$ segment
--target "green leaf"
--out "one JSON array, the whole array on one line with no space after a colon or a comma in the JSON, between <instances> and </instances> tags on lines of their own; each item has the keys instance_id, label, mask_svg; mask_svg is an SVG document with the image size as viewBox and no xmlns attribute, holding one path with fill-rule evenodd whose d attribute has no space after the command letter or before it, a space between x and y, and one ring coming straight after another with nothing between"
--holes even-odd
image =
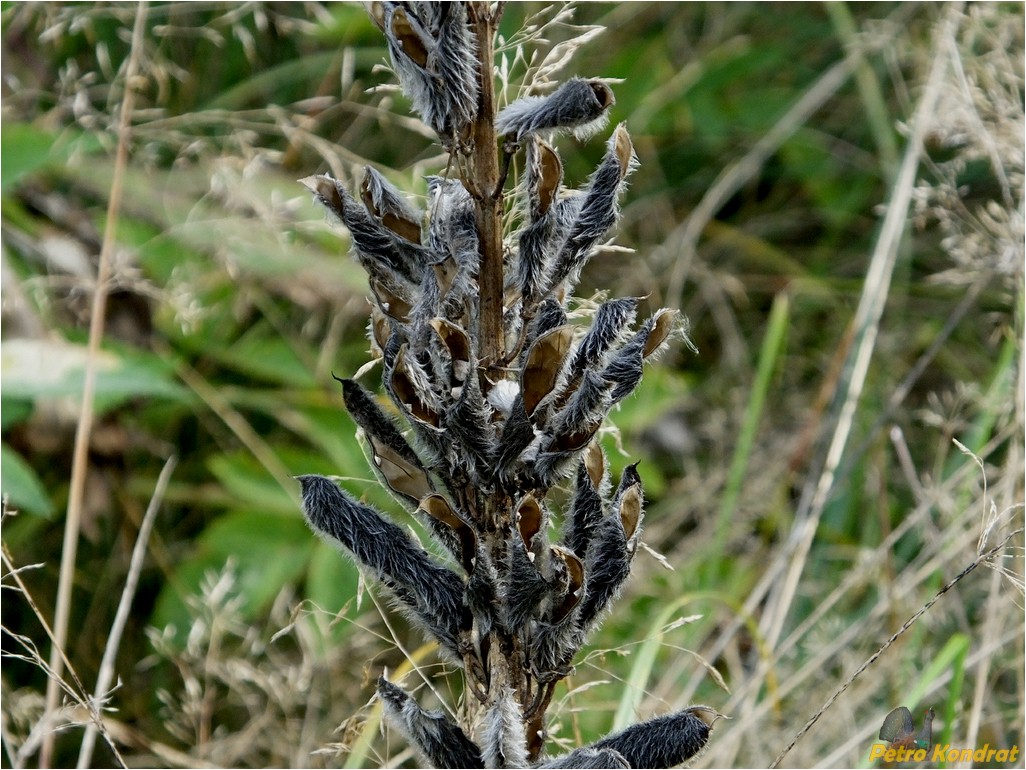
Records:
<instances>
[{"instance_id":1,"label":"green leaf","mask_svg":"<svg viewBox=\"0 0 1026 770\"><path fill-rule=\"evenodd\" d=\"M0 486L4 495L7 495L13 508L48 518L54 514L54 507L37 475L18 453L6 445L0 445Z\"/></svg>"},{"instance_id":2,"label":"green leaf","mask_svg":"<svg viewBox=\"0 0 1026 770\"><path fill-rule=\"evenodd\" d=\"M32 402L26 399L10 398L4 398L0 404L0 429L5 431L25 421L31 416L32 410Z\"/></svg>"},{"instance_id":3,"label":"green leaf","mask_svg":"<svg viewBox=\"0 0 1026 770\"><path fill-rule=\"evenodd\" d=\"M315 606L315 611L331 614L337 614L353 601L358 591L359 572L352 559L344 555L334 546L316 538L310 533L315 544L306 579L306 596ZM342 620L334 625L331 636L336 641L343 636L352 628L352 624Z\"/></svg>"},{"instance_id":4,"label":"green leaf","mask_svg":"<svg viewBox=\"0 0 1026 770\"><path fill-rule=\"evenodd\" d=\"M62 341L19 339L6 340L0 353L4 375L0 388L4 398L35 399L79 396L84 389L85 371L89 355L86 347ZM189 393L174 381L172 371L167 364L151 354L133 350L117 353L110 350L101 350L96 355L97 376L95 388L97 411L102 412L130 398L148 396L186 401Z\"/></svg>"},{"instance_id":5,"label":"green leaf","mask_svg":"<svg viewBox=\"0 0 1026 770\"><path fill-rule=\"evenodd\" d=\"M18 123L11 125L5 125L0 136L0 190L6 192L26 175L49 166L66 162L76 150L95 151L100 145L95 136L69 131L59 134L50 133L28 123Z\"/></svg>"},{"instance_id":6,"label":"green leaf","mask_svg":"<svg viewBox=\"0 0 1026 770\"><path fill-rule=\"evenodd\" d=\"M208 462L208 468L232 497L241 502L248 503L264 511L290 515L297 514L297 506L279 482L275 479L248 453L239 452L231 454L214 455Z\"/></svg>"}]
</instances>

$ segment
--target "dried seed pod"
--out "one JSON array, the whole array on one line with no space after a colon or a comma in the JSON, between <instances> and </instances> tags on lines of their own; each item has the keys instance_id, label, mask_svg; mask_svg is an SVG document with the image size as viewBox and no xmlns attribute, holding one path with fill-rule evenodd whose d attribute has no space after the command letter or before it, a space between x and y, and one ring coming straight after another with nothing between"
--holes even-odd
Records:
<instances>
[{"instance_id":1,"label":"dried seed pod","mask_svg":"<svg viewBox=\"0 0 1026 770\"><path fill-rule=\"evenodd\" d=\"M561 598L557 597L550 614L550 623L558 624L567 617L580 601L584 592L585 574L583 562L573 553L558 546L551 546L551 553L558 558L557 564L561 564L566 576L566 590Z\"/></svg>"},{"instance_id":2,"label":"dried seed pod","mask_svg":"<svg viewBox=\"0 0 1026 770\"><path fill-rule=\"evenodd\" d=\"M459 326L441 318L437 318L431 321L431 325L437 334L442 345L447 352L452 364L452 378L454 383L463 383L472 371L471 362L472 356L470 339L466 332Z\"/></svg>"},{"instance_id":3,"label":"dried seed pod","mask_svg":"<svg viewBox=\"0 0 1026 770\"><path fill-rule=\"evenodd\" d=\"M542 531L545 518L543 509L537 500L533 495L527 494L517 505L516 521L519 534L525 547L529 552L535 549L534 537ZM532 561L534 555L530 554Z\"/></svg>"},{"instance_id":4,"label":"dried seed pod","mask_svg":"<svg viewBox=\"0 0 1026 770\"><path fill-rule=\"evenodd\" d=\"M456 574L433 561L428 555L403 529L388 521L372 508L356 501L326 477L313 475L297 476L301 486L303 508L308 522L313 529L342 546L362 565L370 569L393 593L410 615L430 632L444 649L458 658L460 632L469 627L470 617L463 600L464 586Z\"/></svg>"},{"instance_id":5,"label":"dried seed pod","mask_svg":"<svg viewBox=\"0 0 1026 770\"><path fill-rule=\"evenodd\" d=\"M464 570L469 574L474 571L478 552L478 541L476 531L466 520L455 511L444 496L437 494L429 494L419 501L419 509L435 520L441 523L451 530L460 545L459 557Z\"/></svg>"},{"instance_id":6,"label":"dried seed pod","mask_svg":"<svg viewBox=\"0 0 1026 770\"><path fill-rule=\"evenodd\" d=\"M484 763L481 767L500 768L522 768L528 766L527 745L523 713L518 700L513 690L508 686L500 689L492 703L487 707L479 737Z\"/></svg>"},{"instance_id":7,"label":"dried seed pod","mask_svg":"<svg viewBox=\"0 0 1026 770\"><path fill-rule=\"evenodd\" d=\"M563 166L560 158L555 149L539 139L534 138L527 144L527 169L526 184L530 202L530 214L532 219L536 220L547 214L560 191L563 179Z\"/></svg>"},{"instance_id":8,"label":"dried seed pod","mask_svg":"<svg viewBox=\"0 0 1026 770\"><path fill-rule=\"evenodd\" d=\"M403 91L410 100L413 107L436 132L448 148L464 131L476 114L478 90L474 44L467 20L465 2L421 4L418 10L422 17L405 4L385 3L382 23L394 67Z\"/></svg>"},{"instance_id":9,"label":"dried seed pod","mask_svg":"<svg viewBox=\"0 0 1026 770\"><path fill-rule=\"evenodd\" d=\"M518 361L518 365L522 370L526 364L527 358L531 345L544 334L558 327L569 324L569 320L565 310L554 298L548 297L537 306L534 317L530 320L525 337L525 344Z\"/></svg>"},{"instance_id":10,"label":"dried seed pod","mask_svg":"<svg viewBox=\"0 0 1026 770\"><path fill-rule=\"evenodd\" d=\"M647 359L663 346L678 323L678 312L667 308L661 308L652 318L652 328L642 352L643 357Z\"/></svg>"},{"instance_id":11,"label":"dried seed pod","mask_svg":"<svg viewBox=\"0 0 1026 770\"><path fill-rule=\"evenodd\" d=\"M551 275L547 277L547 291L554 290L566 280L569 289L576 283L577 277L596 244L615 223L619 215L619 197L625 186L626 178L637 164L630 138L624 125L620 123L607 144L607 153L590 180L574 221L568 232L567 237L553 263Z\"/></svg>"},{"instance_id":12,"label":"dried seed pod","mask_svg":"<svg viewBox=\"0 0 1026 770\"><path fill-rule=\"evenodd\" d=\"M586 80L573 77L547 96L530 96L514 101L501 111L496 119L496 129L498 133L520 140L526 135L546 131L571 131L581 140L599 131L608 119L608 110L616 101L610 87L598 80Z\"/></svg>"},{"instance_id":13,"label":"dried seed pod","mask_svg":"<svg viewBox=\"0 0 1026 770\"><path fill-rule=\"evenodd\" d=\"M418 284L431 255L422 247L399 237L379 222L345 190L341 183L327 176L317 175L299 180L315 194L315 198L324 205L347 226L350 232L357 258L368 274L393 289L396 284L401 284L403 280Z\"/></svg>"},{"instance_id":14,"label":"dried seed pod","mask_svg":"<svg viewBox=\"0 0 1026 770\"><path fill-rule=\"evenodd\" d=\"M409 354L409 346L403 343L398 352L390 376L391 391L396 401L415 419L426 425L441 429L441 420L437 398L433 392L423 367Z\"/></svg>"},{"instance_id":15,"label":"dried seed pod","mask_svg":"<svg viewBox=\"0 0 1026 770\"><path fill-rule=\"evenodd\" d=\"M711 708L699 705L690 707L675 713L654 718L627 728L592 745L596 749L612 749L624 757L630 767L659 768L671 768L697 756L704 750L714 722L723 716Z\"/></svg>"},{"instance_id":16,"label":"dried seed pod","mask_svg":"<svg viewBox=\"0 0 1026 770\"><path fill-rule=\"evenodd\" d=\"M539 404L554 390L566 360L573 337L573 326L566 325L551 330L538 337L531 346L527 354L526 362L521 373L521 392L527 414L533 415Z\"/></svg>"},{"instance_id":17,"label":"dried seed pod","mask_svg":"<svg viewBox=\"0 0 1026 770\"><path fill-rule=\"evenodd\" d=\"M372 463L389 489L414 504L423 496L431 493L433 488L427 475L419 465L412 464L385 444L372 436L367 436L372 450Z\"/></svg>"},{"instance_id":18,"label":"dried seed pod","mask_svg":"<svg viewBox=\"0 0 1026 770\"><path fill-rule=\"evenodd\" d=\"M384 282L375 276L369 276L369 285L379 308L385 315L400 323L405 324L410 321L412 306L411 298L414 292L407 290L403 282L399 281Z\"/></svg>"},{"instance_id":19,"label":"dried seed pod","mask_svg":"<svg viewBox=\"0 0 1026 770\"><path fill-rule=\"evenodd\" d=\"M600 305L589 329L575 352L571 365L571 371L575 373L598 367L610 349L621 341L627 328L636 320L637 298L620 298L605 302Z\"/></svg>"},{"instance_id":20,"label":"dried seed pod","mask_svg":"<svg viewBox=\"0 0 1026 770\"><path fill-rule=\"evenodd\" d=\"M562 540L565 546L582 559L587 555L588 547L603 516L602 499L587 468L586 460L581 459L578 466L575 490L566 517Z\"/></svg>"},{"instance_id":21,"label":"dried seed pod","mask_svg":"<svg viewBox=\"0 0 1026 770\"><path fill-rule=\"evenodd\" d=\"M404 465L414 468L416 474L426 478L426 472L418 456L391 420L380 408L372 395L354 380L335 377L342 386L344 402L347 410L356 422L372 440L400 457ZM415 499L419 500L422 495L417 495Z\"/></svg>"},{"instance_id":22,"label":"dried seed pod","mask_svg":"<svg viewBox=\"0 0 1026 770\"><path fill-rule=\"evenodd\" d=\"M600 491L606 478L605 471L605 456L600 445L596 442L592 442L587 448L584 454L583 459L587 472L591 484L595 490Z\"/></svg>"},{"instance_id":23,"label":"dried seed pod","mask_svg":"<svg viewBox=\"0 0 1026 770\"><path fill-rule=\"evenodd\" d=\"M411 206L397 189L372 167L367 166L361 188L361 196L366 207L383 225L394 233L411 242L419 244L421 240L420 222L423 216Z\"/></svg>"},{"instance_id":24,"label":"dried seed pod","mask_svg":"<svg viewBox=\"0 0 1026 770\"><path fill-rule=\"evenodd\" d=\"M379 676L377 687L384 711L389 720L423 756L425 763L437 768L467 768L483 766L483 758L477 745L453 722L442 711L427 711L421 708L403 689Z\"/></svg>"},{"instance_id":25,"label":"dried seed pod","mask_svg":"<svg viewBox=\"0 0 1026 770\"><path fill-rule=\"evenodd\" d=\"M597 749L592 747L583 747L558 757L552 758L532 767L538 768L557 769L592 770L622 768L627 768L631 767L620 753L610 748Z\"/></svg>"},{"instance_id":26,"label":"dried seed pod","mask_svg":"<svg viewBox=\"0 0 1026 770\"><path fill-rule=\"evenodd\" d=\"M514 464L535 439L535 430L527 413L522 396L518 394L514 401L509 415L504 423L497 450L495 467L497 476L504 481L510 481L510 472Z\"/></svg>"}]
</instances>

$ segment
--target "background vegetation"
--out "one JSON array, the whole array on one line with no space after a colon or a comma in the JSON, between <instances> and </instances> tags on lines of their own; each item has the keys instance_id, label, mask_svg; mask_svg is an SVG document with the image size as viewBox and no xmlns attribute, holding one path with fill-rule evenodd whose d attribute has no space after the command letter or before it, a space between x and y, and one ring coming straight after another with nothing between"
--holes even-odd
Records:
<instances>
[{"instance_id":1,"label":"background vegetation","mask_svg":"<svg viewBox=\"0 0 1026 770\"><path fill-rule=\"evenodd\" d=\"M700 764L765 766L891 634L982 553L1023 524L1023 5L585 4L522 50L581 46L564 74L618 78L613 121L626 120L640 156L616 244L593 259L578 293L607 290L684 310L700 355L681 348L648 370L637 395L622 406L604 443L618 467L641 457L648 501L646 543L674 568L641 554L626 595L558 696L552 741L578 743L642 716L702 701L725 713ZM404 742L380 727L370 684L382 670L419 670L450 703L434 653L361 582L354 568L306 529L291 474L324 473L368 480L366 496L388 511L390 503L373 484L331 373L351 374L367 361L365 278L347 259L347 234L332 230L296 179L323 170L350 181L370 162L413 190L445 162L394 89L381 36L359 5L152 3L142 32L127 166L115 180L115 154L136 5L2 4L3 442L3 765L35 765L43 736L57 731L55 763L74 764L82 740L83 694L92 694L138 531L168 457L176 456L116 662L120 685L107 695L106 727L131 765L222 766L400 765L413 762ZM896 705L937 709L934 737L957 746L1026 746L1021 529L996 556L951 589L843 693L782 761L787 765L864 766L884 715ZM93 294L112 192L120 184L102 348L93 358L98 371L67 651L74 672L58 712L45 713L47 623L54 615ZM509 99L517 94L523 26L553 17L563 6L510 3L503 23ZM564 146L567 180L583 181L603 150L600 141ZM911 179L901 174L916 129L926 141ZM887 262L888 215L904 227ZM92 763L116 761L101 741Z\"/></svg>"}]
</instances>

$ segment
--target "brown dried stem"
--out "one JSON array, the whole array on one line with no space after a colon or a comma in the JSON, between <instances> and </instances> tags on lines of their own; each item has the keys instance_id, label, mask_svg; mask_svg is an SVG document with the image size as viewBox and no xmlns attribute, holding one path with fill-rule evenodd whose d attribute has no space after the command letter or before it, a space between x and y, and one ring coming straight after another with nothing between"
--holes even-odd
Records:
<instances>
[{"instance_id":1,"label":"brown dried stem","mask_svg":"<svg viewBox=\"0 0 1026 770\"><path fill-rule=\"evenodd\" d=\"M467 185L474 198L481 261L479 271L479 357L485 369L499 362L504 352L503 318L503 262L502 229L503 195L495 129L495 102L493 80L494 34L503 9L500 3L493 12L490 2L474 2L469 4L469 17L476 39L479 70L479 99L477 116L472 126L472 184Z\"/></svg>"}]
</instances>

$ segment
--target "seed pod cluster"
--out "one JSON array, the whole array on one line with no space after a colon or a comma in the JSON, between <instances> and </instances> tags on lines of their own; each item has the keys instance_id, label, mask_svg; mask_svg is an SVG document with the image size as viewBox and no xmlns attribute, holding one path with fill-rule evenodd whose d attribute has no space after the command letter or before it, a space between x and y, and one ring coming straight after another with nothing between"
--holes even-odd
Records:
<instances>
[{"instance_id":1,"label":"seed pod cluster","mask_svg":"<svg viewBox=\"0 0 1026 770\"><path fill-rule=\"evenodd\" d=\"M382 678L377 688L386 713L429 763L442 767L482 766L659 767L683 761L703 748L716 712L701 706L646 722L559 758L543 760L544 714L556 684L572 670L574 658L627 582L644 526L644 493L635 464L614 480L597 437L609 410L632 393L641 380L643 363L683 329L675 312L663 309L639 323L636 298L610 299L597 305L586 324L570 320L581 309L571 297L581 270L619 217L619 200L637 159L625 125L615 127L598 168L579 190L566 190L559 152L541 137L603 118L614 100L606 84L574 78L548 96L512 105L498 117L498 130L514 140L524 160L524 172L514 188L517 227L506 235L505 325L499 360L483 364L479 299L481 261L472 182L448 175L429 178L427 211L421 211L379 172L366 168L357 196L331 176L310 176L302 182L349 232L353 255L367 273L372 305L369 338L381 366L381 395L350 379L340 379L343 400L379 481L441 546L429 552L402 527L323 476L300 476L303 508L311 528L339 545L392 594L396 604L467 676L466 723L461 727L442 712L425 710L397 685ZM449 146L475 117L477 86L467 8L463 3L385 3L375 7L401 83L419 112ZM569 502L557 508L551 493L556 486L570 486Z\"/></svg>"}]
</instances>

